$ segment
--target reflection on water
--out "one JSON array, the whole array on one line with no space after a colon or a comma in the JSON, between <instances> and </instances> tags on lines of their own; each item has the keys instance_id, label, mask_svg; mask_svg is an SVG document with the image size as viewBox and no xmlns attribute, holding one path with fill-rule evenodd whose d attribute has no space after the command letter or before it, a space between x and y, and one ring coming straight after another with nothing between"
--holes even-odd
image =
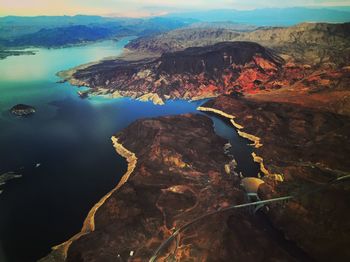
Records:
<instances>
[{"instance_id":1,"label":"reflection on water","mask_svg":"<svg viewBox=\"0 0 350 262\"><path fill-rule=\"evenodd\" d=\"M1 81L8 81L25 82L42 80L55 79L55 75L58 71L70 68L82 64L96 61L106 57L117 56L122 52L122 49L129 40L134 37L128 37L117 42L112 40L108 41L99 42L92 44L66 48L50 49L36 49L36 55L12 56L0 61Z\"/></svg>"}]
</instances>

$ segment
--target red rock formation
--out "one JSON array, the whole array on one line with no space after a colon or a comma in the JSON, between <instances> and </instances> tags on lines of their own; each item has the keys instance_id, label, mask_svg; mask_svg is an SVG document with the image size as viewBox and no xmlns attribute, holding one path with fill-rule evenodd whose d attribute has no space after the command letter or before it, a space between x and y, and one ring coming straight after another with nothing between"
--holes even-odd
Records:
<instances>
[{"instance_id":1,"label":"red rock formation","mask_svg":"<svg viewBox=\"0 0 350 262\"><path fill-rule=\"evenodd\" d=\"M116 91L120 94L125 96L140 97L147 93L157 94L161 99L174 98L196 99L204 97L212 97L223 93L240 92L255 93L262 89L277 88L274 84L280 73L283 60L271 51L255 43L249 42L224 42L212 46L196 48L189 48L183 51L163 54L160 58L153 60L149 59L129 62L120 60L112 61L107 61L78 70L67 79L73 84L85 85L97 89L102 87L108 89L111 94Z\"/></svg>"}]
</instances>

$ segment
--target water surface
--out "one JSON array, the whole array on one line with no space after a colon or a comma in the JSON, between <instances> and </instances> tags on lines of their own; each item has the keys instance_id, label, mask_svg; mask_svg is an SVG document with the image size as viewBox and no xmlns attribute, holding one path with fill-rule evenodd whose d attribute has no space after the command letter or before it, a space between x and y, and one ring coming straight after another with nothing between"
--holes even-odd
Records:
<instances>
[{"instance_id":1,"label":"water surface","mask_svg":"<svg viewBox=\"0 0 350 262\"><path fill-rule=\"evenodd\" d=\"M80 230L83 220L92 206L103 196L117 184L119 179L126 170L126 161L116 154L111 142L110 137L137 119L194 112L203 101L191 103L179 100L169 101L163 106L159 106L126 98L114 99L95 97L83 100L76 95L78 89L66 83L62 84L55 83L59 80L55 74L59 71L106 57L118 55L130 38L125 38L118 42L106 41L84 46L56 49L38 49L37 55L12 57L0 61L0 174L9 171L18 170L24 177L10 181L3 187L4 191L0 196L0 261L9 262L18 262L35 261L49 252L51 247L64 241ZM31 117L20 119L9 115L8 110L17 103L23 103L35 106L38 112ZM234 130L220 119L214 117L216 130L221 135L233 141L239 139L234 136ZM242 145L246 144L246 140L239 140ZM247 158L246 153L242 151L243 159ZM42 165L35 167L37 163Z\"/></svg>"}]
</instances>

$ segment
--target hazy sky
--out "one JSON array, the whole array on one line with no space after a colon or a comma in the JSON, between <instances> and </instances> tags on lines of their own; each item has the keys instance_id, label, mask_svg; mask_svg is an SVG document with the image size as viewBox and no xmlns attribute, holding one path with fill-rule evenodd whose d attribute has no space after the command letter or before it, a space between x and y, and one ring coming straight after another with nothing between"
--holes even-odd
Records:
<instances>
[{"instance_id":1,"label":"hazy sky","mask_svg":"<svg viewBox=\"0 0 350 262\"><path fill-rule=\"evenodd\" d=\"M345 1L331 0L295 0L291 1L275 0L0 0L0 15L56 15L93 14L104 15L127 16L138 17L143 16L158 15L176 11L210 9L250 9L270 7L314 6L312 7L335 6L350 6L350 0Z\"/></svg>"}]
</instances>

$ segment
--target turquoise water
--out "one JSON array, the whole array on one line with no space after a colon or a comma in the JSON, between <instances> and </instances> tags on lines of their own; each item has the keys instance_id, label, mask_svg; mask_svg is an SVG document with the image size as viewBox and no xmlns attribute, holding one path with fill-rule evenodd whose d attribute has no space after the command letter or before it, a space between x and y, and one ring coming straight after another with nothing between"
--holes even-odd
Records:
<instances>
[{"instance_id":1,"label":"turquoise water","mask_svg":"<svg viewBox=\"0 0 350 262\"><path fill-rule=\"evenodd\" d=\"M66 83L59 85L56 73L81 64L120 54L123 47L131 38L125 38L118 42L108 41L82 46L58 49L38 49L36 55L12 57L0 61L0 174L10 171L19 171L24 177L10 181L3 187L4 191L0 196L0 262L35 261L49 252L51 246L61 243L79 231L88 212L97 201L116 185L119 179L126 169L126 161L117 155L110 140L111 136L137 119L149 117L187 113L199 113L195 110L203 101L189 103L183 100L169 101L162 107L148 102L141 102L126 98L114 99L99 97L80 99L76 93L78 89ZM218 118L212 117L218 134L241 146L236 147L242 160L248 159L249 150L244 140L239 140L231 127ZM9 114L8 110L17 103L23 103L35 106L38 111L33 116L26 118L18 118ZM37 162L42 165L36 167Z\"/></svg>"},{"instance_id":2,"label":"turquoise water","mask_svg":"<svg viewBox=\"0 0 350 262\"><path fill-rule=\"evenodd\" d=\"M36 106L40 106L38 113L35 117L44 119L53 115L56 108L48 103L52 99L58 100L68 97L75 97L76 88L73 88L67 84L62 85L55 83L60 79L55 75L59 71L67 69L83 64L96 61L106 57L116 56L121 53L124 46L131 38L125 38L120 41L106 41L88 45L57 49L36 49L37 55L12 56L4 60L0 60L0 111L3 111L17 103L27 103Z\"/></svg>"}]
</instances>

